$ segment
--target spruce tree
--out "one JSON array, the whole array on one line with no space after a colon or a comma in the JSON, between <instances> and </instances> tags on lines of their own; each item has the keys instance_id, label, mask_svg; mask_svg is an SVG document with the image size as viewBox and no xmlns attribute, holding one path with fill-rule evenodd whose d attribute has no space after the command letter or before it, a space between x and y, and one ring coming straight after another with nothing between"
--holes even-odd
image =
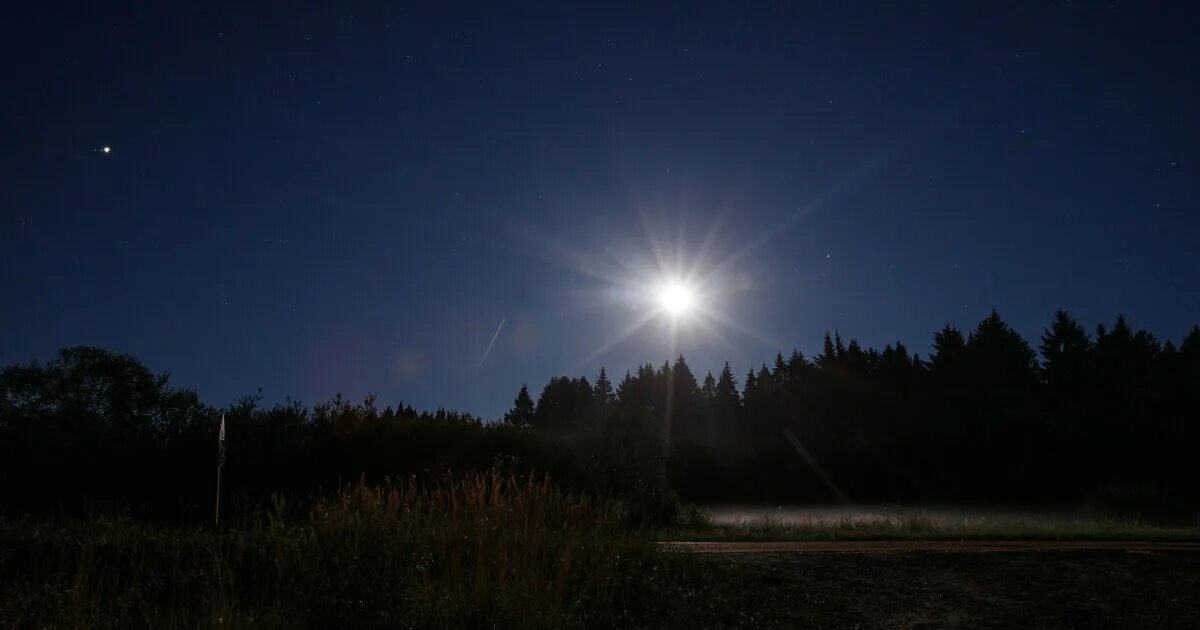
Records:
<instances>
[{"instance_id":1,"label":"spruce tree","mask_svg":"<svg viewBox=\"0 0 1200 630\"><path fill-rule=\"evenodd\" d=\"M1076 321L1064 310L1060 309L1055 313L1055 317L1049 328L1043 333L1039 349L1043 359L1042 370L1043 380L1052 391L1066 394L1064 388L1073 392L1084 383L1085 373L1092 358L1093 345L1083 326Z\"/></svg>"},{"instance_id":2,"label":"spruce tree","mask_svg":"<svg viewBox=\"0 0 1200 630\"><path fill-rule=\"evenodd\" d=\"M699 392L699 388L694 375L687 364L683 356L681 354L671 369L674 392L676 399L682 398L687 399L694 398Z\"/></svg>"},{"instance_id":3,"label":"spruce tree","mask_svg":"<svg viewBox=\"0 0 1200 630\"><path fill-rule=\"evenodd\" d=\"M706 374L701 387L701 394L706 401L711 402L716 399L716 382L710 370Z\"/></svg>"},{"instance_id":4,"label":"spruce tree","mask_svg":"<svg viewBox=\"0 0 1200 630\"><path fill-rule=\"evenodd\" d=\"M757 376L758 383L761 385L769 385L773 383L771 373L766 366L765 363L763 363Z\"/></svg>"},{"instance_id":5,"label":"spruce tree","mask_svg":"<svg viewBox=\"0 0 1200 630\"><path fill-rule=\"evenodd\" d=\"M523 384L514 400L513 407L505 414L504 418L505 422L517 426L529 426L532 422L535 411L534 402L529 393L527 386ZM407 409L411 413L411 406Z\"/></svg>"},{"instance_id":6,"label":"spruce tree","mask_svg":"<svg viewBox=\"0 0 1200 630\"><path fill-rule=\"evenodd\" d=\"M958 329L947 324L935 334L933 342L934 351L930 356L929 363L930 371L952 373L961 368L961 363L965 355L966 347L966 342L963 335Z\"/></svg>"},{"instance_id":7,"label":"spruce tree","mask_svg":"<svg viewBox=\"0 0 1200 630\"><path fill-rule=\"evenodd\" d=\"M822 370L830 370L834 367L841 352L841 344L840 335L838 336L836 344L831 334L827 331L823 338L822 353L815 358L815 365Z\"/></svg>"},{"instance_id":8,"label":"spruce tree","mask_svg":"<svg viewBox=\"0 0 1200 630\"><path fill-rule=\"evenodd\" d=\"M597 377L593 390L593 395L595 402L602 404L609 404L613 402L614 398L614 391L611 383L606 374L606 369L602 366Z\"/></svg>"},{"instance_id":9,"label":"spruce tree","mask_svg":"<svg viewBox=\"0 0 1200 630\"><path fill-rule=\"evenodd\" d=\"M782 385L786 380L788 375L787 364L784 359L782 353L777 353L774 364L772 374L773 381L777 384Z\"/></svg>"},{"instance_id":10,"label":"spruce tree","mask_svg":"<svg viewBox=\"0 0 1200 630\"><path fill-rule=\"evenodd\" d=\"M733 374L729 363L725 362L724 366L719 376L716 387L715 394L719 405L731 409L735 409L740 406L741 402L736 380Z\"/></svg>"},{"instance_id":11,"label":"spruce tree","mask_svg":"<svg viewBox=\"0 0 1200 630\"><path fill-rule=\"evenodd\" d=\"M743 400L748 400L754 397L758 386L757 378L752 367L747 374L742 395Z\"/></svg>"}]
</instances>

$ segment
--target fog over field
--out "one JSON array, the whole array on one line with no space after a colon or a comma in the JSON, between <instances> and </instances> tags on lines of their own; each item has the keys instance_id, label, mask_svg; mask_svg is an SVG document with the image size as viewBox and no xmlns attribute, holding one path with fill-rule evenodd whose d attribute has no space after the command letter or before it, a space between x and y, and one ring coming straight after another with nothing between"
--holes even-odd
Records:
<instances>
[{"instance_id":1,"label":"fog over field","mask_svg":"<svg viewBox=\"0 0 1200 630\"><path fill-rule=\"evenodd\" d=\"M704 507L712 517L713 524L724 526L768 522L772 524L816 527L853 526L901 526L917 522L933 527L953 527L1010 529L1015 528L1051 528L1095 523L1097 519L1067 510L1045 510L982 508L941 505L904 505L882 504L846 505L824 505L717 504Z\"/></svg>"}]
</instances>

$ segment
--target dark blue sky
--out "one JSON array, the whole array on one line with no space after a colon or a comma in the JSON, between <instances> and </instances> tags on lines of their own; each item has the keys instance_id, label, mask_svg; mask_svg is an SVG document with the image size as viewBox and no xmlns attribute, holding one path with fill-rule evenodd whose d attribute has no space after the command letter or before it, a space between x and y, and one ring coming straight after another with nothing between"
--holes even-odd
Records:
<instances>
[{"instance_id":1,"label":"dark blue sky","mask_svg":"<svg viewBox=\"0 0 1200 630\"><path fill-rule=\"evenodd\" d=\"M897 339L926 354L933 331L948 322L967 329L993 308L1030 339L1064 306L1090 328L1125 312L1133 325L1177 341L1200 317L1200 218L1197 206L1200 64L1195 3L948 3L906 8L856 4L662 5L658 9L550 4L504 10L360 7L308 9L262 3L166 8L166 3L27 6L5 9L0 210L0 363L46 360L62 345L87 344L130 353L220 406L262 387L266 400L322 400L338 392L499 416L522 383L661 362L677 347L700 374L728 359L740 373L782 350L816 351L827 328L877 347ZM680 322L676 346L660 319L610 345L643 311L626 276L655 277L654 251L699 269L710 317ZM505 322L486 361L479 362L501 319Z\"/></svg>"}]
</instances>

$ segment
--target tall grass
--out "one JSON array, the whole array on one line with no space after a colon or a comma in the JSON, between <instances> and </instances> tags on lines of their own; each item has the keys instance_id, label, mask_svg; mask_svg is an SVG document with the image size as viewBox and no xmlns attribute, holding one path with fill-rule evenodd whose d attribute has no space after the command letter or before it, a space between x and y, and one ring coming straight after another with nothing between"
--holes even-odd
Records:
<instances>
[{"instance_id":1,"label":"tall grass","mask_svg":"<svg viewBox=\"0 0 1200 630\"><path fill-rule=\"evenodd\" d=\"M279 500L271 513L234 527L197 529L166 528L120 520L48 523L23 520L0 522L0 627L591 627L647 624L672 614L668 609L693 596L677 568L656 551L648 534L624 527L619 504L560 492L546 479L519 478L496 468L423 485L413 481L373 488L361 484L315 506L304 519L288 521L286 504Z\"/></svg>"}]
</instances>

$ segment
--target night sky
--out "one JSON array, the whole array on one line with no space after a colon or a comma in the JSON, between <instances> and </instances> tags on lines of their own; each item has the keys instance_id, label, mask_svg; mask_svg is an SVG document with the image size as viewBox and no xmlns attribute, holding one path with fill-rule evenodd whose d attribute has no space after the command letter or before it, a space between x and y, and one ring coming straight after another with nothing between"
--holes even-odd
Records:
<instances>
[{"instance_id":1,"label":"night sky","mask_svg":"<svg viewBox=\"0 0 1200 630\"><path fill-rule=\"evenodd\" d=\"M682 352L699 375L729 359L738 374L793 347L813 355L827 329L878 347L898 339L924 355L942 324L969 328L993 309L1033 342L1061 306L1091 329L1125 312L1131 324L1177 342L1200 317L1200 107L1200 20L1196 3L948 3L919 7L792 3L619 7L557 4L489 12L468 6L300 8L292 3L55 5L30 2L4 11L0 154L0 364L47 359L62 345L92 345L131 354L220 406L261 389L266 402L378 394L381 403L455 408L495 419L524 382L538 390L551 375L593 376L602 364L615 373ZM687 270L705 311L672 323L655 315L643 289L680 269Z\"/></svg>"}]
</instances>

